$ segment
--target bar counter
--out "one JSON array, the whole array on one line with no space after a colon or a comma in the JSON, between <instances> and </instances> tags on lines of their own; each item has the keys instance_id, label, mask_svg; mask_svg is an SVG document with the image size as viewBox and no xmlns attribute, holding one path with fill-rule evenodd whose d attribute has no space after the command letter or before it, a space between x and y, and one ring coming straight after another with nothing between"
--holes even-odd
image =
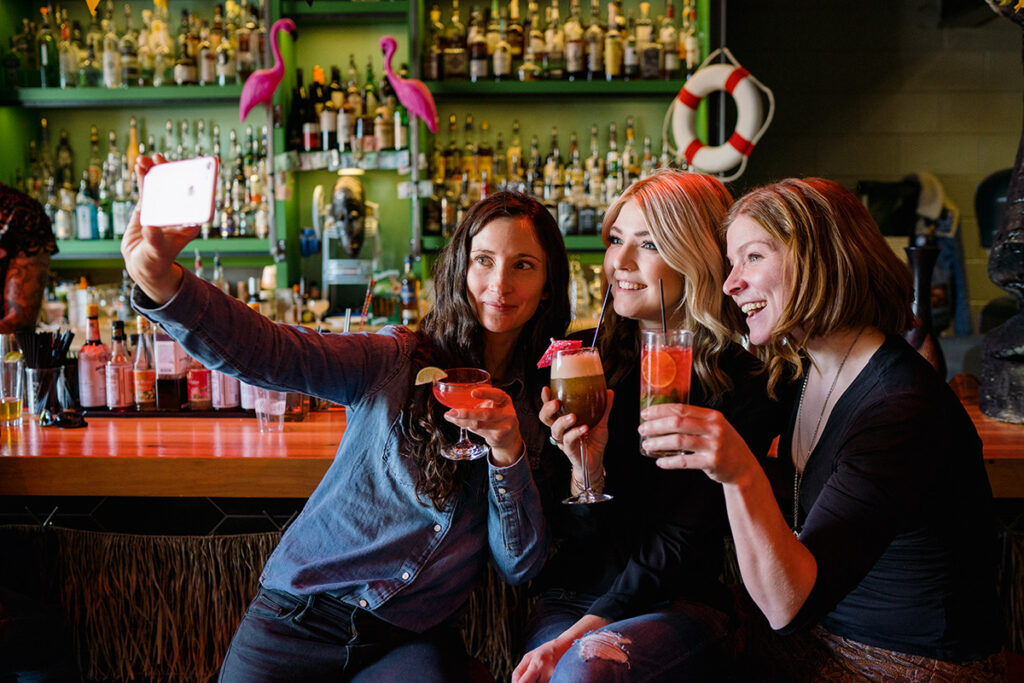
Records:
<instances>
[{"instance_id":1,"label":"bar counter","mask_svg":"<svg viewBox=\"0 0 1024 683\"><path fill-rule=\"evenodd\" d=\"M260 434L255 417L87 417L88 427L79 429L42 428L26 414L20 426L3 429L0 435L0 495L39 496L243 497L264 498L306 498L311 494L332 461L345 429L345 411L338 409L312 413L302 422L285 422L283 434Z\"/></svg>"},{"instance_id":2,"label":"bar counter","mask_svg":"<svg viewBox=\"0 0 1024 683\"><path fill-rule=\"evenodd\" d=\"M254 417L199 418L167 417L89 417L87 429L42 428L27 416L20 427L4 429L0 438L0 495L35 496L104 496L306 498L313 491L332 461L345 429L345 412L340 409L311 413L305 421L286 423L283 434L260 434ZM986 465L996 498L1024 498L1024 426L996 421L981 415L976 403L967 402L966 407L983 440Z\"/></svg>"}]
</instances>

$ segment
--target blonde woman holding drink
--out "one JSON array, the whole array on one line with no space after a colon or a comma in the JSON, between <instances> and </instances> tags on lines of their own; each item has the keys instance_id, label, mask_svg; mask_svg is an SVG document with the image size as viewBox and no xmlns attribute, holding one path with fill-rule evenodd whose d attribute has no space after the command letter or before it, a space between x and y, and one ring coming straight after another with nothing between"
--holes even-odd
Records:
<instances>
[{"instance_id":1,"label":"blonde woman holding drink","mask_svg":"<svg viewBox=\"0 0 1024 683\"><path fill-rule=\"evenodd\" d=\"M778 428L775 404L768 400L758 361L731 340L724 319L737 314L727 309L721 287L725 274L724 248L716 232L732 201L725 187L713 177L663 170L630 186L608 211L601 229L605 244L604 275L612 290L597 344L608 383L609 414L590 429L575 414L560 415L563 408L546 389L541 417L566 456L559 482L576 495L584 478L579 452L580 440L587 438L590 482L595 491L611 493L613 500L595 505L549 505L549 522L560 547L535 583L542 592L526 631L526 654L514 673L513 682L600 680L712 680L726 674L732 653L734 625L731 594L720 582L726 520L721 488L698 473L661 471L653 458L642 455L638 430L640 406L640 332L662 329L661 287L666 328L686 328L693 332L693 371L689 401L721 410L734 419L752 452L765 454ZM580 335L590 345L594 330Z\"/></svg>"}]
</instances>

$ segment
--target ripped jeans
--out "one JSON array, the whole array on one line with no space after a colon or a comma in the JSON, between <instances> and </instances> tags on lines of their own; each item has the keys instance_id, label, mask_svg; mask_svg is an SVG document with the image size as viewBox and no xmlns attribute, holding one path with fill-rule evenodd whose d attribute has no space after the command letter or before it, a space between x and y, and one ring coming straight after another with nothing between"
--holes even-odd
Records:
<instances>
[{"instance_id":1,"label":"ripped jeans","mask_svg":"<svg viewBox=\"0 0 1024 683\"><path fill-rule=\"evenodd\" d=\"M734 647L734 632L727 614L706 604L680 600L659 606L644 614L612 623L577 640L562 657L552 675L551 682L608 681L717 681L731 679ZM534 608L527 626L526 652L558 636L586 614L596 596L560 590L549 590L542 594Z\"/></svg>"}]
</instances>

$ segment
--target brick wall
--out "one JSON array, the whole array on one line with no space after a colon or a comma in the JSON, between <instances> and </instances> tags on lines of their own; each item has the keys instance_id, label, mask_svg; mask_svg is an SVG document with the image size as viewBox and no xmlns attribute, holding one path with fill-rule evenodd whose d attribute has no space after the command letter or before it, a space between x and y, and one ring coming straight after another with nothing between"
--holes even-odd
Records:
<instances>
[{"instance_id":1,"label":"brick wall","mask_svg":"<svg viewBox=\"0 0 1024 683\"><path fill-rule=\"evenodd\" d=\"M993 297L1006 295L987 278L987 252L980 246L974 208L975 187L990 173L1013 165L1022 125L1022 95L1021 28L997 16L977 27L939 28L939 0L892 0L836 1L780 0L769 2L729 1L725 42L740 62L776 93L776 119L752 155L746 175L734 184L735 192L782 177L817 175L834 179L852 189L858 180L897 180L918 170L937 174L951 200L960 208L972 311L976 329L978 310Z\"/></svg>"}]
</instances>

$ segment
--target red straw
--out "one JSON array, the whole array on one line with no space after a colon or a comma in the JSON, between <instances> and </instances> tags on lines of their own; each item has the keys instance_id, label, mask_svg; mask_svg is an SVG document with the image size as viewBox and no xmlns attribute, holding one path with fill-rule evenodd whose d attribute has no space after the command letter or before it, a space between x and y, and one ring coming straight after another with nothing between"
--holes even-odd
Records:
<instances>
[{"instance_id":1,"label":"red straw","mask_svg":"<svg viewBox=\"0 0 1024 683\"><path fill-rule=\"evenodd\" d=\"M367 318L373 289L375 285L375 279L371 278L368 283L367 289L362 309L361 318L358 331L362 331Z\"/></svg>"}]
</instances>

